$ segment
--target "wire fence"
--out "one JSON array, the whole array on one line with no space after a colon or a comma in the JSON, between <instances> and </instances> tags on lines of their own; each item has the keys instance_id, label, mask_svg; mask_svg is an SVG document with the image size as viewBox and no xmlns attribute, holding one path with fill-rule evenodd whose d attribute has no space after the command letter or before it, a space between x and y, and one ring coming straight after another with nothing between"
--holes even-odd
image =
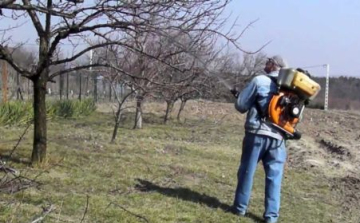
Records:
<instances>
[{"instance_id":1,"label":"wire fence","mask_svg":"<svg viewBox=\"0 0 360 223\"><path fill-rule=\"evenodd\" d=\"M125 94L127 87L119 83L112 84L116 87L112 87L110 81L94 73L86 72L74 72L55 77L52 81L47 84L46 88L47 94L47 98L51 100L72 99L79 99L92 98L98 102L110 102L115 100L115 94L119 95L120 97ZM33 96L33 84L31 80L20 75L9 67L5 71L0 64L0 73L2 78L0 80L0 97L3 102L14 100L32 100Z\"/></svg>"}]
</instances>

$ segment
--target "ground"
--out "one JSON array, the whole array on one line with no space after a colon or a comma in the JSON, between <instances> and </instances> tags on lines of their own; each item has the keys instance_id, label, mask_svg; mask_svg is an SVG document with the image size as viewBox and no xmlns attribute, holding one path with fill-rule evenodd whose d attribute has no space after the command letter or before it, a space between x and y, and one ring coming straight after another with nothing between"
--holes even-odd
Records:
<instances>
[{"instance_id":1,"label":"ground","mask_svg":"<svg viewBox=\"0 0 360 223\"><path fill-rule=\"evenodd\" d=\"M44 216L43 222L246 222L261 222L263 210L264 184L264 174L260 164L256 174L249 212L245 219L235 216L227 211L232 203L236 181L236 174L241 153L241 144L244 133L243 126L245 116L236 112L232 104L207 102L199 100L188 104L180 122L173 120L167 125L161 124L166 105L153 102L145 105L144 128L140 130L132 130L133 113L126 113L115 143L109 143L113 126L113 114L109 104L99 106L97 112L90 116L79 119L64 120L60 119L50 120L48 128L48 161L40 166L30 167L27 162L31 154L31 143L32 131L30 127L9 159L9 155L16 145L26 126L12 126L0 127L0 153L7 166L18 170L16 174L1 175L0 200L0 222L32 222ZM279 222L360 222L360 213L358 204L360 199L360 113L344 111L324 111L307 109L302 123L298 126L304 137L298 141L287 141L288 161L286 166L282 192L282 203Z\"/></svg>"}]
</instances>

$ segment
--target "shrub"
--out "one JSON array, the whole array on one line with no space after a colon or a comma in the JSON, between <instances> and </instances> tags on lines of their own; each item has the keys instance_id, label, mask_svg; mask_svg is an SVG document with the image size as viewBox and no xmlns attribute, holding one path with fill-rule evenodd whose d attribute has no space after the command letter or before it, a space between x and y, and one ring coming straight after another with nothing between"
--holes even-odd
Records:
<instances>
[{"instance_id":1,"label":"shrub","mask_svg":"<svg viewBox=\"0 0 360 223\"><path fill-rule=\"evenodd\" d=\"M0 104L0 124L5 125L19 124L23 124L33 119L32 105L30 102L14 101L6 103Z\"/></svg>"},{"instance_id":2,"label":"shrub","mask_svg":"<svg viewBox=\"0 0 360 223\"><path fill-rule=\"evenodd\" d=\"M64 118L73 118L90 115L96 108L95 102L90 99L79 101L75 101L70 100L58 101L47 104L47 120L51 119L57 116ZM24 124L32 120L34 116L33 111L33 107L32 102L28 101L27 102L21 101L12 101L6 103L0 104L0 125L5 125Z\"/></svg>"},{"instance_id":3,"label":"shrub","mask_svg":"<svg viewBox=\"0 0 360 223\"><path fill-rule=\"evenodd\" d=\"M54 107L55 113L57 116L65 118L79 117L89 115L94 111L95 111L96 107L95 102L91 99L87 99L81 101L75 100L77 101L71 100L67 100L59 101L55 102L52 106Z\"/></svg>"}]
</instances>

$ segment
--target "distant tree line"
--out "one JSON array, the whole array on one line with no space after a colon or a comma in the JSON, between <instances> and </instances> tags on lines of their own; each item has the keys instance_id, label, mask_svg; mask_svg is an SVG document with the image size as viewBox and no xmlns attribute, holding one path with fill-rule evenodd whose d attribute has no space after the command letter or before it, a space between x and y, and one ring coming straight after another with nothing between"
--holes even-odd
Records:
<instances>
[{"instance_id":1,"label":"distant tree line","mask_svg":"<svg viewBox=\"0 0 360 223\"><path fill-rule=\"evenodd\" d=\"M331 77L329 80L329 109L356 110L360 109L360 78L352 77L341 76L339 77ZM325 95L326 77L313 77L321 85L322 89L317 97L313 102L319 105L324 103Z\"/></svg>"}]
</instances>

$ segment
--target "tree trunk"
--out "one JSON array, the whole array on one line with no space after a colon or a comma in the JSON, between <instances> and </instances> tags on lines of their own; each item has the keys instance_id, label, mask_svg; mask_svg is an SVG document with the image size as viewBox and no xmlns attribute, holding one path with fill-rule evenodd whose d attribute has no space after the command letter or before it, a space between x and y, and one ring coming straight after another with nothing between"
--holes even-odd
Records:
<instances>
[{"instance_id":1,"label":"tree trunk","mask_svg":"<svg viewBox=\"0 0 360 223\"><path fill-rule=\"evenodd\" d=\"M113 101L112 100L112 83L113 82L109 81L109 102Z\"/></svg>"},{"instance_id":2,"label":"tree trunk","mask_svg":"<svg viewBox=\"0 0 360 223\"><path fill-rule=\"evenodd\" d=\"M81 102L82 88L82 76L80 73L79 78L79 93L78 98Z\"/></svg>"},{"instance_id":3,"label":"tree trunk","mask_svg":"<svg viewBox=\"0 0 360 223\"><path fill-rule=\"evenodd\" d=\"M94 101L97 102L98 100L98 94L97 89L98 91L97 84L97 80L98 82L97 77L96 75L92 75L94 76Z\"/></svg>"},{"instance_id":4,"label":"tree trunk","mask_svg":"<svg viewBox=\"0 0 360 223\"><path fill-rule=\"evenodd\" d=\"M106 83L105 79L102 79L102 94L101 94L102 96L101 99L102 97L104 102L106 99Z\"/></svg>"},{"instance_id":5,"label":"tree trunk","mask_svg":"<svg viewBox=\"0 0 360 223\"><path fill-rule=\"evenodd\" d=\"M16 93L16 99L19 100L20 98L21 91L20 88L20 75L17 71L16 76L16 82L17 86Z\"/></svg>"},{"instance_id":6,"label":"tree trunk","mask_svg":"<svg viewBox=\"0 0 360 223\"><path fill-rule=\"evenodd\" d=\"M16 89L17 96L17 100L21 100L20 99L23 101L24 99L22 93L20 79L20 75L17 71L17 81L16 79L17 83L17 91Z\"/></svg>"},{"instance_id":7,"label":"tree trunk","mask_svg":"<svg viewBox=\"0 0 360 223\"><path fill-rule=\"evenodd\" d=\"M7 102L7 98L8 84L8 77L7 62L4 60L2 64L2 94L3 100L2 100L4 103Z\"/></svg>"},{"instance_id":8,"label":"tree trunk","mask_svg":"<svg viewBox=\"0 0 360 223\"><path fill-rule=\"evenodd\" d=\"M46 93L46 79L38 77L33 82L34 100L33 98L34 118L34 138L33 143L32 160L31 158L32 163L40 163L44 161L46 157L47 141L47 133L46 110L46 105L45 101Z\"/></svg>"},{"instance_id":9,"label":"tree trunk","mask_svg":"<svg viewBox=\"0 0 360 223\"><path fill-rule=\"evenodd\" d=\"M174 104L174 102L172 101L166 101L167 106L166 108L166 112L164 118L164 124L167 124L167 122L172 111Z\"/></svg>"},{"instance_id":10,"label":"tree trunk","mask_svg":"<svg viewBox=\"0 0 360 223\"><path fill-rule=\"evenodd\" d=\"M121 84L119 81L120 89L120 97L124 97L125 91L125 84Z\"/></svg>"},{"instance_id":11,"label":"tree trunk","mask_svg":"<svg viewBox=\"0 0 360 223\"><path fill-rule=\"evenodd\" d=\"M122 112L121 112L122 107L120 104L118 107L117 113L116 111L115 124L112 136L111 143L113 143L116 138L118 129L120 124Z\"/></svg>"},{"instance_id":12,"label":"tree trunk","mask_svg":"<svg viewBox=\"0 0 360 223\"><path fill-rule=\"evenodd\" d=\"M134 129L141 129L142 127L142 107L143 97L141 96L136 96L136 107L135 122Z\"/></svg>"},{"instance_id":13,"label":"tree trunk","mask_svg":"<svg viewBox=\"0 0 360 223\"><path fill-rule=\"evenodd\" d=\"M180 117L181 113L183 110L186 104L187 100L181 100L181 104L177 115L177 120L180 121Z\"/></svg>"},{"instance_id":14,"label":"tree trunk","mask_svg":"<svg viewBox=\"0 0 360 223\"><path fill-rule=\"evenodd\" d=\"M64 85L64 79L63 75L60 75L59 78L60 79L59 82L59 92L60 100L62 100Z\"/></svg>"},{"instance_id":15,"label":"tree trunk","mask_svg":"<svg viewBox=\"0 0 360 223\"><path fill-rule=\"evenodd\" d=\"M32 79L33 83L33 95L34 123L34 132L33 147L32 156L31 160L32 164L44 162L46 160L47 140L46 100L45 102L46 96L47 84L49 73L50 59L52 55L48 55L49 49L49 44L51 37L51 14L47 12L45 19L45 32L41 35L39 34L40 43L39 46L39 64L44 65L41 73L37 75ZM51 10L52 4L52 0L47 0L47 8Z\"/></svg>"},{"instance_id":16,"label":"tree trunk","mask_svg":"<svg viewBox=\"0 0 360 223\"><path fill-rule=\"evenodd\" d=\"M118 109L116 113L115 122L115 124L111 141L112 144L116 138L118 129L121 121L122 109L123 104L124 104L128 97L129 97L135 92L131 91L120 100L117 95L115 91L115 93L114 95L116 99L118 102ZM112 89L113 88L109 89L112 90Z\"/></svg>"},{"instance_id":17,"label":"tree trunk","mask_svg":"<svg viewBox=\"0 0 360 223\"><path fill-rule=\"evenodd\" d=\"M85 92L85 95L88 96L89 81L89 73L86 78Z\"/></svg>"}]
</instances>

